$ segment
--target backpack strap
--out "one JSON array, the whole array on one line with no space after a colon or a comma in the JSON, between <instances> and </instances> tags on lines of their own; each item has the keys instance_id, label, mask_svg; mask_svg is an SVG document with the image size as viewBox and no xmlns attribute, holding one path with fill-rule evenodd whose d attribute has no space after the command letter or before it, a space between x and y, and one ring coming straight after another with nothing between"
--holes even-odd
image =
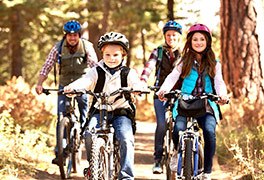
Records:
<instances>
[{"instance_id":1,"label":"backpack strap","mask_svg":"<svg viewBox=\"0 0 264 180\"><path fill-rule=\"evenodd\" d=\"M125 66L121 69L121 87L126 87L128 86L127 79L130 69L131 68L129 68ZM131 96L131 95L129 92L128 94L124 94L125 99L129 102L129 106L130 105L132 110L135 112L136 110L135 106L132 101Z\"/></svg>"},{"instance_id":2,"label":"backpack strap","mask_svg":"<svg viewBox=\"0 0 264 180\"><path fill-rule=\"evenodd\" d=\"M83 48L85 52L84 61L85 63L87 60L87 52L84 40L86 39L81 38L82 44L83 44Z\"/></svg>"},{"instance_id":3,"label":"backpack strap","mask_svg":"<svg viewBox=\"0 0 264 180\"><path fill-rule=\"evenodd\" d=\"M65 36L64 36L61 41L57 44L57 52L58 50L57 58L57 62L60 66L61 62L61 56L62 46L65 39ZM56 76L57 72L56 67L56 63L54 63L54 81L56 86L57 84ZM61 72L61 70L59 66L59 75Z\"/></svg>"},{"instance_id":4,"label":"backpack strap","mask_svg":"<svg viewBox=\"0 0 264 180\"><path fill-rule=\"evenodd\" d=\"M98 93L102 92L105 82L105 73L103 69L99 66L96 67L96 68L98 75L98 77L96 85L94 91L96 93Z\"/></svg>"},{"instance_id":5,"label":"backpack strap","mask_svg":"<svg viewBox=\"0 0 264 180\"><path fill-rule=\"evenodd\" d=\"M161 65L160 67L161 63L163 54L163 47L161 44L159 47L158 45L157 52L158 56L157 61L156 72L155 76L156 75L155 87L156 86L158 86L160 78L160 74L161 68L160 69Z\"/></svg>"},{"instance_id":6,"label":"backpack strap","mask_svg":"<svg viewBox=\"0 0 264 180\"><path fill-rule=\"evenodd\" d=\"M99 66L96 67L96 68L98 75L98 77L94 91L95 93L99 93L102 92L105 82L105 71ZM127 80L128 74L130 70L130 68L123 66L121 70L121 87L127 87L128 85ZM92 113L92 115L94 110L95 110L94 106L96 102L96 100L97 99L93 98L92 104L91 104L89 113ZM128 100L131 107L134 111L134 109L131 105L130 102L132 103L131 97L130 94L126 94L125 97L126 100Z\"/></svg>"}]
</instances>

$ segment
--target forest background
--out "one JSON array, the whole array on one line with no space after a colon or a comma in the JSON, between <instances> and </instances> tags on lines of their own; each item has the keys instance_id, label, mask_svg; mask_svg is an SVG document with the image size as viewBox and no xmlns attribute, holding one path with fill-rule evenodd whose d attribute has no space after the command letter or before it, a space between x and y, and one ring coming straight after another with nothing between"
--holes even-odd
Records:
<instances>
[{"instance_id":1,"label":"forest background","mask_svg":"<svg viewBox=\"0 0 264 180\"><path fill-rule=\"evenodd\" d=\"M99 57L102 57L96 47L99 37L106 32L113 31L124 33L130 41L130 51L127 60L127 64L141 73L143 65L147 60L150 53L153 49L163 42L162 27L167 20L173 19L180 23L183 27L182 46L185 40L186 32L191 25L197 22L206 24L212 30L213 40L213 48L222 64L224 79L228 86L231 104L223 106L224 120L218 125L217 154L219 163L227 165L230 171L237 173L242 173L256 179L263 179L264 165L264 127L263 123L264 117L264 34L264 0L214 0L210 1L204 0L143 0L60 0L56 1L48 0L1 0L0 5L0 86L0 157L0 177L18 177L30 172L34 173L34 167L45 168L41 154L52 153L54 142L56 105L56 96L37 96L34 90L38 75L49 51L56 41L60 40L63 35L62 28L64 23L72 19L78 20L83 26L83 37L88 39L93 43ZM137 116L138 120L154 121L154 115L150 95L146 98L138 102L139 108ZM53 72L51 72L45 87L55 87Z\"/></svg>"}]
</instances>

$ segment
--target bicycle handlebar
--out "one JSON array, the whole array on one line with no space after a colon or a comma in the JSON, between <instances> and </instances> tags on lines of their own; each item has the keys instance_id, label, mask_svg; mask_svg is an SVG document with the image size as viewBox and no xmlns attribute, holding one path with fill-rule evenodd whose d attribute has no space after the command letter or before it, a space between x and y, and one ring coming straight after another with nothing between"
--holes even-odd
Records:
<instances>
[{"instance_id":1,"label":"bicycle handlebar","mask_svg":"<svg viewBox=\"0 0 264 180\"><path fill-rule=\"evenodd\" d=\"M160 86L148 86L148 88L152 91L157 92L160 88Z\"/></svg>"},{"instance_id":2,"label":"bicycle handlebar","mask_svg":"<svg viewBox=\"0 0 264 180\"><path fill-rule=\"evenodd\" d=\"M110 96L113 96L119 93L134 93L145 94L149 94L150 92L151 91L147 91L137 90L132 88L126 87L122 87L117 90L111 93Z\"/></svg>"},{"instance_id":3,"label":"bicycle handlebar","mask_svg":"<svg viewBox=\"0 0 264 180\"><path fill-rule=\"evenodd\" d=\"M179 90L175 90L164 94L164 97L169 99L174 98L178 99L180 98L184 100L191 100L198 99L202 99L206 98L212 101L218 101L220 100L220 96L210 93L203 93L203 94L199 96L195 96L184 94ZM229 103L229 99L226 103L227 104Z\"/></svg>"},{"instance_id":4,"label":"bicycle handlebar","mask_svg":"<svg viewBox=\"0 0 264 180\"><path fill-rule=\"evenodd\" d=\"M149 94L150 92L151 91L147 91L137 90L132 88L126 87L122 87L113 92L108 95L107 94L103 92L99 93L96 93L90 90L80 89L74 89L73 91L69 92L64 92L63 90L55 89L43 89L43 93L48 94L46 95L50 94L50 91L58 91L58 94L66 94L64 95L70 94L68 95L75 94L79 95L84 94L88 94L96 97L105 96L113 96L119 93L134 93L145 94Z\"/></svg>"}]
</instances>

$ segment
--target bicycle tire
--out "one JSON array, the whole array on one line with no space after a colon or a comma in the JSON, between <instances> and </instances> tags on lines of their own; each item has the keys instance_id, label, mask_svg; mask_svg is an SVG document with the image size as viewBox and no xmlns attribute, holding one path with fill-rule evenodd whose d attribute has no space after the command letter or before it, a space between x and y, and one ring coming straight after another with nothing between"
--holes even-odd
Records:
<instances>
[{"instance_id":1,"label":"bicycle tire","mask_svg":"<svg viewBox=\"0 0 264 180\"><path fill-rule=\"evenodd\" d=\"M107 151L105 147L105 140L102 138L99 137L93 140L93 142L91 152L91 156L90 165L91 175L89 178L89 180L108 180L109 178L109 173L108 168L109 170L108 155L106 151Z\"/></svg>"},{"instance_id":2,"label":"bicycle tire","mask_svg":"<svg viewBox=\"0 0 264 180\"><path fill-rule=\"evenodd\" d=\"M68 117L63 117L60 122L59 124L58 141L58 145L57 143L58 149L58 162L60 173L62 179L66 179L70 177L72 166L72 157L69 150L70 138L70 132L71 128L70 125L70 121ZM64 134L65 132L66 136L65 138ZM67 143L64 143L65 142Z\"/></svg>"},{"instance_id":3,"label":"bicycle tire","mask_svg":"<svg viewBox=\"0 0 264 180\"><path fill-rule=\"evenodd\" d=\"M164 149L165 153L164 162L166 170L166 179L169 180L171 179L172 171L171 173L170 162L173 150L172 145L173 144L172 141L172 119L169 119L167 122L167 129L165 139L165 145Z\"/></svg>"},{"instance_id":4,"label":"bicycle tire","mask_svg":"<svg viewBox=\"0 0 264 180\"><path fill-rule=\"evenodd\" d=\"M183 175L185 178L185 180L191 180L192 178L193 161L192 156L193 156L192 147L192 140L190 139L186 139L185 142L185 147L184 158Z\"/></svg>"},{"instance_id":5,"label":"bicycle tire","mask_svg":"<svg viewBox=\"0 0 264 180\"><path fill-rule=\"evenodd\" d=\"M204 154L203 150L204 152L203 146L200 142L199 145L198 149L199 153L197 154L199 154L198 167L198 174L201 174L203 172L204 164Z\"/></svg>"},{"instance_id":6,"label":"bicycle tire","mask_svg":"<svg viewBox=\"0 0 264 180\"><path fill-rule=\"evenodd\" d=\"M118 175L121 169L120 160L120 149L119 142L116 141L118 140L114 140L114 172L113 179L118 179Z\"/></svg>"},{"instance_id":7,"label":"bicycle tire","mask_svg":"<svg viewBox=\"0 0 264 180\"><path fill-rule=\"evenodd\" d=\"M82 151L80 147L80 138L79 133L80 135L80 131L79 129L75 129L74 132L73 136L71 138L71 145L72 161L72 165L73 171L71 172L76 173L78 172L78 168L80 164L82 153Z\"/></svg>"}]
</instances>

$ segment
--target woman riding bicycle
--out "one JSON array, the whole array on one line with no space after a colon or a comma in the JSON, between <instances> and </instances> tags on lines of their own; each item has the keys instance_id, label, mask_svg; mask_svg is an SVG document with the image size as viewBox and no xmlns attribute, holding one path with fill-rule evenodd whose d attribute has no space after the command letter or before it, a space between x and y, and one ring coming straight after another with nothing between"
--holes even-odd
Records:
<instances>
[{"instance_id":1,"label":"woman riding bicycle","mask_svg":"<svg viewBox=\"0 0 264 180\"><path fill-rule=\"evenodd\" d=\"M141 80L146 83L153 69L155 69L155 74L156 78L154 86L161 86L167 76L173 69L180 56L179 43L181 37L182 31L182 26L175 21L170 20L164 25L163 30L164 37L165 41L164 44L153 50L149 58L149 60L145 65L144 69L141 75ZM154 174L159 174L163 172L162 163L163 151L164 139L166 132L166 126L165 113L167 105L163 103L163 102L159 100L157 95L154 95L154 105L157 124L155 132L154 163L153 170L152 168Z\"/></svg>"},{"instance_id":2,"label":"woman riding bicycle","mask_svg":"<svg viewBox=\"0 0 264 180\"><path fill-rule=\"evenodd\" d=\"M191 26L188 32L186 42L183 51L183 55L181 60L167 77L157 93L160 99L164 100L164 93L168 92L172 89L174 84L180 79L182 80L182 84L181 89L182 93L195 96L199 96L205 93L211 93L215 92L220 98L217 104L224 104L228 101L226 85L223 80L221 66L220 62L215 59L215 55L211 47L212 41L211 33L208 27L202 24L196 24ZM220 118L220 112L215 102L208 101L206 107L206 113L196 119L203 131L204 141L204 170L203 179L210 179L215 151L216 145L216 137L215 130L217 122ZM177 108L178 104L175 104L173 115L175 119L175 123L173 135L173 140L176 148L178 144L179 131L184 131L186 128L186 117L178 115Z\"/></svg>"},{"instance_id":3,"label":"woman riding bicycle","mask_svg":"<svg viewBox=\"0 0 264 180\"><path fill-rule=\"evenodd\" d=\"M131 115L130 113L134 111L134 107L131 107L131 103L123 96L118 95L109 98L108 100L111 105L111 109L107 109L113 113L108 113L110 122L111 122L115 131L115 138L119 141L120 147L120 161L121 169L119 173L118 179L134 179L133 164L134 166L134 140ZM103 85L102 92L109 94L117 90L122 87L122 69L126 69L124 59L128 52L129 43L126 37L122 34L114 32L110 32L100 37L98 44L98 48L102 51L103 55L103 59L98 64L103 76L105 76L105 80ZM95 91L99 74L99 70L97 68L93 68L89 71L88 71L84 78L78 80L70 84L63 89L67 92L69 92L77 88L85 88L86 90L90 90ZM95 108L95 114L92 114L88 127L88 132L85 133L86 139L86 145L88 163L90 160L90 153L91 143L92 143L90 130L94 127L98 125L99 117L99 111L97 108L97 103L91 108ZM140 80L135 70L130 69L127 75L126 79L128 87L135 89L143 90L147 88Z\"/></svg>"}]
</instances>

